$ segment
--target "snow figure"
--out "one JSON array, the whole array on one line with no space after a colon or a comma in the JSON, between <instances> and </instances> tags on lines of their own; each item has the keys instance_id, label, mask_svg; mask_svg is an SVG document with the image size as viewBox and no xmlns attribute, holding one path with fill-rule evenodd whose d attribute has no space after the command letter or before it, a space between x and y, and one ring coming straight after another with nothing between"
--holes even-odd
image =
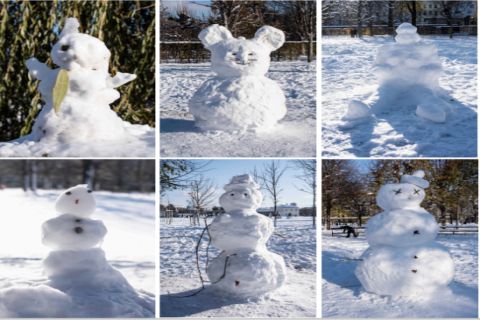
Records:
<instances>
[{"instance_id":1,"label":"snow figure","mask_svg":"<svg viewBox=\"0 0 480 320\"><path fill-rule=\"evenodd\" d=\"M219 202L226 212L216 217L209 227L209 233L212 245L222 250L219 256L213 259L207 268L207 274L213 286L220 291L239 297L248 298L255 298L280 287L285 282L286 268L282 257L267 250L266 244L274 230L272 220L256 212L262 201L262 196L257 185L249 175L239 175L232 178L230 183L224 186L225 193L220 197Z\"/></svg>"},{"instance_id":2,"label":"snow figure","mask_svg":"<svg viewBox=\"0 0 480 320\"><path fill-rule=\"evenodd\" d=\"M117 72L113 78L108 73L110 52L101 40L78 31L79 24L76 18L68 18L58 41L51 50L51 59L59 68L53 69L33 58L27 59L26 64L31 76L40 81L38 87L45 104L35 120L31 134L8 143L0 143L0 156L32 155L37 156L62 155L107 155L118 156L121 149L128 148L125 152L129 155L152 155L154 151L153 129L147 126L131 124L122 120L108 105L119 99L120 93L115 89L135 79L137 75ZM91 145L103 144L109 147L101 145L96 148Z\"/></svg>"},{"instance_id":3,"label":"snow figure","mask_svg":"<svg viewBox=\"0 0 480 320\"><path fill-rule=\"evenodd\" d=\"M90 219L96 206L92 191L88 189L86 185L79 185L67 190L58 197L56 206L59 216L46 221L42 226L42 243L53 249L44 260L44 270L48 280L42 285L29 287L8 289L0 293L0 308L7 310L6 314L26 317L154 317L154 301L152 296L146 293L138 292L131 286L121 273L112 267L105 258L105 253L100 247L107 230L102 221Z\"/></svg>"},{"instance_id":4,"label":"snow figure","mask_svg":"<svg viewBox=\"0 0 480 320\"><path fill-rule=\"evenodd\" d=\"M201 42L211 53L211 66L216 76L204 82L189 101L189 111L195 117L196 126L205 131L211 130L236 131L244 132L250 130L257 132L270 130L286 113L285 97L282 90L278 84L265 76L269 68L271 52L281 47L285 41L285 37L282 31L270 26L264 26L256 31L254 39L245 39L244 37L234 38L227 28L215 24L203 30L199 35Z\"/></svg>"},{"instance_id":5,"label":"snow figure","mask_svg":"<svg viewBox=\"0 0 480 320\"><path fill-rule=\"evenodd\" d=\"M380 113L391 105L403 105L416 108L416 114L420 117L439 123L445 122L447 112L450 107L443 97L446 91L440 87L439 80L442 73L442 65L435 45L422 42L416 27L408 23L402 23L396 30L395 43L386 45L379 48L374 65L373 71L380 83L378 91L386 100L372 109L373 113ZM357 101L348 105L348 111L342 120L354 120L371 115L366 111L366 105Z\"/></svg>"},{"instance_id":6,"label":"snow figure","mask_svg":"<svg viewBox=\"0 0 480 320\"><path fill-rule=\"evenodd\" d=\"M366 228L366 237L370 246L362 256L362 260L354 272L366 291L381 295L402 296L429 297L448 285L452 281L454 274L454 263L447 249L434 241L439 230L438 225L434 217L420 206L425 196L424 189L430 185L424 178L424 172L420 170L410 175L402 175L400 183L388 184L381 187L377 195L377 203L384 211L376 215L368 221Z\"/></svg>"}]
</instances>

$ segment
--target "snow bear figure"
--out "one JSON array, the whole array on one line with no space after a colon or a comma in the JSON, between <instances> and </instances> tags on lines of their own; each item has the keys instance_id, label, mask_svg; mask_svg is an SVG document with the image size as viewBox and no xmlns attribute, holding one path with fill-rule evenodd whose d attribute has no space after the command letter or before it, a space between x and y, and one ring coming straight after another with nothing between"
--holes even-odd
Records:
<instances>
[{"instance_id":1,"label":"snow bear figure","mask_svg":"<svg viewBox=\"0 0 480 320\"><path fill-rule=\"evenodd\" d=\"M220 291L241 297L257 297L280 287L284 283L286 271L285 263L282 257L267 250L266 244L274 229L273 222L265 216L257 213L256 209L261 205L262 197L258 186L249 175L240 175L232 178L229 184L224 187L225 192L220 198L220 205L227 211L215 218L208 228L212 245L222 250L221 254L212 260L207 269L207 273L212 285Z\"/></svg>"},{"instance_id":2,"label":"snow bear figure","mask_svg":"<svg viewBox=\"0 0 480 320\"><path fill-rule=\"evenodd\" d=\"M410 175L402 175L400 183L383 185L377 195L377 203L384 211L369 219L366 228L366 237L370 246L364 253L360 262L355 271L356 276L367 291L381 295L402 296L429 296L452 281L454 274L454 266L453 261L447 249L434 242L438 232L438 225L433 216L420 206L425 196L424 188L429 186L428 181L424 180L424 172L420 170Z\"/></svg>"},{"instance_id":3,"label":"snow bear figure","mask_svg":"<svg viewBox=\"0 0 480 320\"><path fill-rule=\"evenodd\" d=\"M277 83L265 76L269 68L270 62L270 53L283 45L285 37L282 31L270 26L265 26L257 30L253 39L245 39L244 37L234 38L227 28L215 24L201 31L199 37L202 43L211 53L211 66L216 76L204 82L189 101L189 110L195 118L196 126L203 130L241 131L252 130L258 132L271 130L277 122L285 116L286 112L285 97L282 90Z\"/></svg>"},{"instance_id":4,"label":"snow bear figure","mask_svg":"<svg viewBox=\"0 0 480 320\"><path fill-rule=\"evenodd\" d=\"M37 141L46 138L56 138L62 142L75 141L83 141L94 138L104 140L119 139L126 133L123 122L108 105L120 97L119 93L115 88L135 79L136 75L117 72L116 77L111 77L108 72L110 52L103 42L97 38L78 32L79 24L75 18L68 18L57 43L53 47L51 51L52 61L60 67L52 70L45 64L40 62L35 58L30 58L26 63L30 73L33 78L40 80L39 90L46 104L39 114L32 129L32 134ZM53 91L60 69L68 72L68 89L58 113L53 109Z\"/></svg>"}]
</instances>

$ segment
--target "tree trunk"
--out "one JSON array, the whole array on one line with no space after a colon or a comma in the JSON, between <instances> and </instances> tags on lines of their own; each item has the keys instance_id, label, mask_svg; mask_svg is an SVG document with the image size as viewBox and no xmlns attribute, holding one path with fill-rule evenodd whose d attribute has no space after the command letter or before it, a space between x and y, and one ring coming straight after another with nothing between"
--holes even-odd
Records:
<instances>
[{"instance_id":1,"label":"tree trunk","mask_svg":"<svg viewBox=\"0 0 480 320\"><path fill-rule=\"evenodd\" d=\"M88 185L89 187L93 189L94 187L95 173L95 168L94 161L92 160L84 160L83 173L83 183Z\"/></svg>"},{"instance_id":2,"label":"tree trunk","mask_svg":"<svg viewBox=\"0 0 480 320\"><path fill-rule=\"evenodd\" d=\"M325 216L325 222L326 230L330 230L331 228L331 208L332 206L329 200L327 199L326 203Z\"/></svg>"},{"instance_id":3,"label":"tree trunk","mask_svg":"<svg viewBox=\"0 0 480 320\"><path fill-rule=\"evenodd\" d=\"M360 38L362 38L363 30L362 31L363 26L362 15L363 2L361 1L358 2L357 13L357 36Z\"/></svg>"},{"instance_id":4,"label":"tree trunk","mask_svg":"<svg viewBox=\"0 0 480 320\"><path fill-rule=\"evenodd\" d=\"M417 10L416 5L416 1L411 1L412 8L411 13L411 21L412 25L416 26Z\"/></svg>"},{"instance_id":5,"label":"tree trunk","mask_svg":"<svg viewBox=\"0 0 480 320\"><path fill-rule=\"evenodd\" d=\"M314 40L313 33L310 33L309 35L308 52L308 61L310 64L313 60L314 54Z\"/></svg>"},{"instance_id":6,"label":"tree trunk","mask_svg":"<svg viewBox=\"0 0 480 320\"><path fill-rule=\"evenodd\" d=\"M38 191L37 190L38 179L37 178L37 165L36 161L32 161L31 164L30 172L31 176L31 190L34 192Z\"/></svg>"},{"instance_id":7,"label":"tree trunk","mask_svg":"<svg viewBox=\"0 0 480 320\"><path fill-rule=\"evenodd\" d=\"M393 35L394 33L394 14L393 10L394 6L394 1L388 1L388 29L389 33Z\"/></svg>"},{"instance_id":8,"label":"tree trunk","mask_svg":"<svg viewBox=\"0 0 480 320\"><path fill-rule=\"evenodd\" d=\"M30 186L29 166L29 161L27 160L26 159L23 163L23 168L22 172L23 178L23 188L24 192L27 192L29 190Z\"/></svg>"}]
</instances>

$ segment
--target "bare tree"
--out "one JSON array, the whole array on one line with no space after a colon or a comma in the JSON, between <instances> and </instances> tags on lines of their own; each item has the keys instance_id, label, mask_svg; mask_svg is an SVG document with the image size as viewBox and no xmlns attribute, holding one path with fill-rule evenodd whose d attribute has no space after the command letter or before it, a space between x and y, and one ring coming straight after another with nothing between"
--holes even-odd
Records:
<instances>
[{"instance_id":1,"label":"bare tree","mask_svg":"<svg viewBox=\"0 0 480 320\"><path fill-rule=\"evenodd\" d=\"M190 202L192 206L195 210L195 217L197 222L199 223L199 216L204 210L208 205L212 204L215 199L215 188L214 184L211 180L207 179L202 176L200 176L190 182L190 193L189 191Z\"/></svg>"},{"instance_id":2,"label":"bare tree","mask_svg":"<svg viewBox=\"0 0 480 320\"><path fill-rule=\"evenodd\" d=\"M277 218L278 214L277 209L280 194L283 190L279 183L281 179L287 168L281 166L280 162L275 160L267 163L263 166L262 171L260 175L261 185L264 190L268 193L272 200L273 204L273 210L274 224L276 227Z\"/></svg>"},{"instance_id":3,"label":"bare tree","mask_svg":"<svg viewBox=\"0 0 480 320\"><path fill-rule=\"evenodd\" d=\"M190 187L191 182L198 177L198 175L206 171L206 167L211 163L208 161L203 162L186 160L162 160L160 163L160 178L161 194L164 194L167 190L184 189Z\"/></svg>"},{"instance_id":4,"label":"bare tree","mask_svg":"<svg viewBox=\"0 0 480 320\"><path fill-rule=\"evenodd\" d=\"M410 13L411 17L411 23L412 25L416 25L417 13L417 9L418 1L412 0L414 1L408 1L405 3L407 8Z\"/></svg>"},{"instance_id":5,"label":"bare tree","mask_svg":"<svg viewBox=\"0 0 480 320\"><path fill-rule=\"evenodd\" d=\"M295 166L301 170L303 174L296 176L304 182L305 188L299 188L299 190L308 193L312 195L312 222L314 227L316 224L316 202L317 180L317 171L316 160L295 160Z\"/></svg>"}]
</instances>

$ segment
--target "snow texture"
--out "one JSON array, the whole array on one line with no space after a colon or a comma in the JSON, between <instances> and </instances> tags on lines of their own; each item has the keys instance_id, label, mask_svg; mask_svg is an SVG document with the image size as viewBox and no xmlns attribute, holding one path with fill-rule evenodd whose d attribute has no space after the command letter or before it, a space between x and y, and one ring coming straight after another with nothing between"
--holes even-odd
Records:
<instances>
[{"instance_id":1,"label":"snow texture","mask_svg":"<svg viewBox=\"0 0 480 320\"><path fill-rule=\"evenodd\" d=\"M255 318L278 317L315 317L316 313L315 275L316 269L316 231L312 226L311 217L297 217L289 219L285 218L279 219L276 230L282 237L274 235L268 241L267 248L272 253L276 253L285 258L287 278L283 286L260 297L252 298L246 298L229 295L219 291L213 286L207 285L203 291L188 297L183 297L198 292L199 281L195 266L195 260L194 247L204 226L189 226L189 219L175 218L172 224L161 224L160 277L161 298L160 315L164 317L182 316L205 317L244 317ZM200 267L204 268L206 261L206 242L200 247ZM212 245L209 251L211 257L222 253ZM265 262L270 261L271 255ZM209 265L214 262L210 259Z\"/></svg>"},{"instance_id":2,"label":"snow texture","mask_svg":"<svg viewBox=\"0 0 480 320\"><path fill-rule=\"evenodd\" d=\"M322 118L323 156L330 157L474 157L477 153L477 97L476 82L477 76L476 37L457 36L452 39L439 36L423 36L420 42L410 28L406 25L400 28L397 41L392 44L392 38L387 36L364 37L363 39L354 39L342 37L324 37L322 47L323 62L322 79ZM348 119L343 117L352 113L350 103L353 99L369 106L370 116L364 108L361 118Z\"/></svg>"},{"instance_id":3,"label":"snow texture","mask_svg":"<svg viewBox=\"0 0 480 320\"><path fill-rule=\"evenodd\" d=\"M424 172L420 170L401 179L404 183L383 185L377 196L378 205L386 211L376 215L368 221L366 228L367 240L370 246L361 257L362 261L357 266L355 274L366 291L381 295L419 297L427 299L434 296L437 292L445 290L454 277L454 265L448 250L441 245L434 242L438 232L438 226L433 216L419 206L425 197L420 186L428 186L428 182L423 180ZM405 183L406 179L416 184Z\"/></svg>"},{"instance_id":4,"label":"snow texture","mask_svg":"<svg viewBox=\"0 0 480 320\"><path fill-rule=\"evenodd\" d=\"M391 296L383 296L365 291L355 275L354 271L360 262L361 255L369 247L366 238L361 235L357 238L332 237L329 231L323 234L322 273L322 317L327 318L478 318L478 238L477 234L469 235L438 235L437 242L447 248L453 258L455 271L454 279L447 287L435 293L435 299L426 299L422 296L411 297Z\"/></svg>"},{"instance_id":5,"label":"snow texture","mask_svg":"<svg viewBox=\"0 0 480 320\"><path fill-rule=\"evenodd\" d=\"M195 126L194 118L188 109L188 105L195 91L206 82L214 84L217 76L211 69L209 64L178 64L168 63L162 64L160 75L161 120L160 124L161 136L161 155L167 157L213 157L217 156L226 157L314 157L316 140L316 77L315 64L309 64L304 61L286 62L272 62L267 76L262 76L265 84L275 81L282 90L281 96L285 95L288 112L285 117L276 124L273 129L267 132L257 132L249 131L236 133L224 131L202 131ZM244 83L251 87L253 83L248 76L236 81ZM255 103L265 101L265 96L263 90ZM219 97L223 97L226 91L211 93ZM231 80L225 80L225 89L229 84ZM242 99L252 101L249 97L244 95ZM264 84L251 90L260 90ZM277 99L270 96L269 100Z\"/></svg>"},{"instance_id":6,"label":"snow texture","mask_svg":"<svg viewBox=\"0 0 480 320\"><path fill-rule=\"evenodd\" d=\"M113 78L108 72L110 52L103 42L89 35L78 32L79 22L74 18L68 18L58 41L51 49L51 60L59 67L53 70L33 57L25 62L32 77L40 81L38 88L45 103L35 121L30 134L13 141L0 144L0 156L7 156L152 156L154 152L154 130L146 125L134 125L124 121L110 108L110 104L119 99L120 95L116 88L135 79L136 75L118 72ZM60 69L68 73L68 90L60 105L60 111L56 111L53 105L53 91Z\"/></svg>"},{"instance_id":7,"label":"snow texture","mask_svg":"<svg viewBox=\"0 0 480 320\"><path fill-rule=\"evenodd\" d=\"M212 131L219 130L223 131L242 132L249 130L257 131L270 131L280 119L286 115L285 97L282 90L278 84L265 76L270 64L270 53L283 45L285 36L283 32L270 26L265 26L256 31L254 39L234 38L225 27L214 24L200 32L199 37L205 47L211 51L212 70L216 73L216 76L204 82L189 101L189 110L195 118L195 125L203 131Z\"/></svg>"},{"instance_id":8,"label":"snow texture","mask_svg":"<svg viewBox=\"0 0 480 320\"><path fill-rule=\"evenodd\" d=\"M226 212L217 216L209 226L208 232L213 245L223 252L213 260L207 267L207 275L215 289L237 297L254 298L261 296L280 287L284 284L286 275L286 266L282 257L267 250L266 244L274 229L273 222L268 218L257 213L256 209L262 204L262 197L259 187L249 174L232 177L231 181L224 188L226 192L221 195L219 202Z\"/></svg>"},{"instance_id":9,"label":"snow texture","mask_svg":"<svg viewBox=\"0 0 480 320\"><path fill-rule=\"evenodd\" d=\"M87 207L83 207L83 211L79 209L80 215L64 214L45 222L42 227L44 244L53 249L43 261L44 273L49 279L39 285L34 283L28 286L22 285L12 285L0 291L0 304L1 316L16 317L120 317L154 317L154 300L151 295L134 289L120 272L111 266L106 259L104 251L99 247L107 231L102 222L84 217L85 210L91 210ZM93 197L83 184L65 191L57 199L57 207L66 208L65 198L77 196L81 201L85 200L91 203ZM27 297L34 297L33 301Z\"/></svg>"}]
</instances>

